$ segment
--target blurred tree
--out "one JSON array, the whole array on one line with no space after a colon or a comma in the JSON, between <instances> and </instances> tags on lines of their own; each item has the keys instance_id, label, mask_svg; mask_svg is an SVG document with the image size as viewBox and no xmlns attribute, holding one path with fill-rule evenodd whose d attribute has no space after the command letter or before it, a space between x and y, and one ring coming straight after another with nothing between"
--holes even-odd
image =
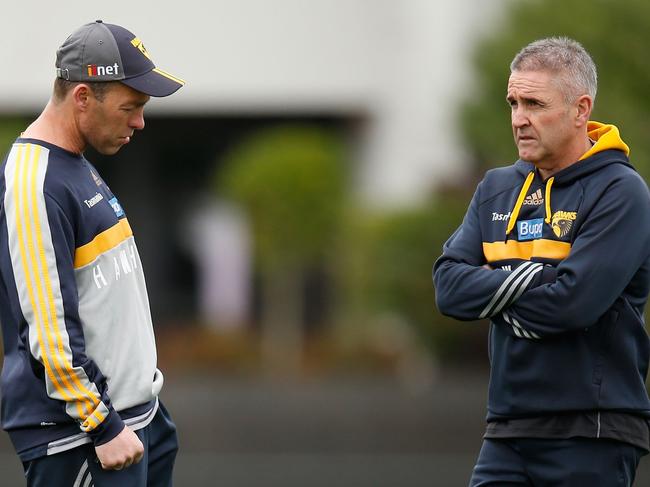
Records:
<instances>
[{"instance_id":1,"label":"blurred tree","mask_svg":"<svg viewBox=\"0 0 650 487\"><path fill-rule=\"evenodd\" d=\"M305 268L330 257L340 224L345 186L344 155L343 145L339 138L319 128L293 125L271 128L257 133L234 149L227 158L223 171L218 174L217 191L222 195L229 197L243 207L252 221L257 267L262 279L262 347L268 366L288 370L295 369L301 357L302 345L302 314L303 291L302 274Z\"/></svg>"},{"instance_id":2,"label":"blurred tree","mask_svg":"<svg viewBox=\"0 0 650 487\"><path fill-rule=\"evenodd\" d=\"M468 336L473 335L479 337L473 342L484 348L484 335L487 328L474 324L467 326L441 315L435 306L431 272L434 261L442 252L443 244L461 222L471 196L465 191L456 191L442 195L433 202L418 208L396 211L385 215L357 216L356 222L348 231L354 233L346 239L351 242L354 250L347 254L348 263L345 267L350 273L347 294L355 301L353 305L362 310L358 315L366 314L371 327L375 327L378 316L397 316L409 325L413 326L421 342L436 356L446 360L460 357L467 358L476 354L471 345L459 350L460 344L468 344Z\"/></svg>"},{"instance_id":3,"label":"blurred tree","mask_svg":"<svg viewBox=\"0 0 650 487\"><path fill-rule=\"evenodd\" d=\"M28 123L26 120L19 118L0 118L0 160L2 160L9 150L13 142L26 127Z\"/></svg>"},{"instance_id":4,"label":"blurred tree","mask_svg":"<svg viewBox=\"0 0 650 487\"><path fill-rule=\"evenodd\" d=\"M617 125L620 129L623 138L631 148L631 160L639 172L648 180L650 173L650 100L647 95L650 84L650 65L647 61L647 47L650 43L650 3L645 0L595 0L588 2L581 0L528 0L511 2L510 11L500 30L480 44L475 54L477 72L473 94L464 107L462 117L462 128L481 171L493 166L509 164L517 157L510 127L510 116L505 97L510 62L517 52L528 43L543 37L565 35L580 41L597 63L599 78L599 87L592 119Z\"/></svg>"}]
</instances>

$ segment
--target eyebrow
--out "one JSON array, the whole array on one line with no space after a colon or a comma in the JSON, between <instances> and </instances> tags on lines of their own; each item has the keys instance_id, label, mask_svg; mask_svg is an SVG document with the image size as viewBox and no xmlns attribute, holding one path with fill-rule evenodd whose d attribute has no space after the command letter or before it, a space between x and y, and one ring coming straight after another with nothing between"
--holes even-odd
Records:
<instances>
[{"instance_id":1,"label":"eyebrow","mask_svg":"<svg viewBox=\"0 0 650 487\"><path fill-rule=\"evenodd\" d=\"M523 101L528 102L526 101L531 101L539 103L545 103L541 97L527 96L520 96L519 98ZM507 95L506 97L506 101L509 102L514 101L518 98L513 95Z\"/></svg>"},{"instance_id":2,"label":"eyebrow","mask_svg":"<svg viewBox=\"0 0 650 487\"><path fill-rule=\"evenodd\" d=\"M133 106L137 108L144 106L150 100L148 99L143 101L137 100L133 101L129 101L122 104L120 106L124 107L125 106Z\"/></svg>"}]
</instances>

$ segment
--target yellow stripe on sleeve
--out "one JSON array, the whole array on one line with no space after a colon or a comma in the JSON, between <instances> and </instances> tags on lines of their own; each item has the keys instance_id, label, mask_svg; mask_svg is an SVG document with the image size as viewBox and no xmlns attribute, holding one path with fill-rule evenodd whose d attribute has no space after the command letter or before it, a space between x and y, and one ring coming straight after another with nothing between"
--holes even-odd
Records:
<instances>
[{"instance_id":1,"label":"yellow stripe on sleeve","mask_svg":"<svg viewBox=\"0 0 650 487\"><path fill-rule=\"evenodd\" d=\"M24 156L17 158L15 176L15 212L17 231L19 239L21 258L28 292L33 312L34 323L37 333L37 338L47 376L62 399L68 402L73 402L72 395L68 393L71 385L67 382L56 356L52 356L52 345L51 336L47 331L49 326L44 308L42 289L35 261L35 253L33 237L31 226L34 220L30 212L28 194L29 180L34 181L34 174L29 175L29 168L32 160L37 161L38 154L32 154L32 144L24 146ZM76 401L77 411L80 417L84 416L80 402ZM48 340L44 339L47 333Z\"/></svg>"},{"instance_id":2,"label":"yellow stripe on sleeve","mask_svg":"<svg viewBox=\"0 0 650 487\"><path fill-rule=\"evenodd\" d=\"M73 393L77 400L83 403L88 415L100 401L80 380L77 373L72 366L64 349L61 327L59 326L57 308L55 303L51 277L48 268L48 264L43 243L43 234L40 221L40 216L36 196L36 177L38 162L40 154L40 146L35 145L34 169L32 176L32 205L34 216L33 222L39 259L35 264L36 274L39 275L38 268L39 263L48 307L43 303L45 314L49 313L49 318L45 320L47 332L49 336L50 322L54 333L54 340L56 345L57 359L63 365L62 377L65 383ZM71 388L68 379L73 383Z\"/></svg>"},{"instance_id":3,"label":"yellow stripe on sleeve","mask_svg":"<svg viewBox=\"0 0 650 487\"><path fill-rule=\"evenodd\" d=\"M42 213L39 203L38 178L41 149L39 145L28 144L18 147L14 179L14 197L16 228L25 283L34 320L29 326L34 328L39 349L37 353L43 361L46 375L57 393L56 397L74 405L79 419L83 421L94 411L100 402L96 394L90 391L82 381L88 381L88 387L92 385L87 377L79 377L86 372L72 367L61 335L67 331L59 325L57 304L54 295L41 223Z\"/></svg>"},{"instance_id":4,"label":"yellow stripe on sleeve","mask_svg":"<svg viewBox=\"0 0 650 487\"><path fill-rule=\"evenodd\" d=\"M118 223L97 235L92 241L76 249L74 260L74 268L76 269L84 266L94 261L99 256L105 252L115 247L133 235L132 230L126 218L122 218Z\"/></svg>"},{"instance_id":5,"label":"yellow stripe on sleeve","mask_svg":"<svg viewBox=\"0 0 650 487\"><path fill-rule=\"evenodd\" d=\"M36 330L37 340L40 348L43 352L46 350L43 337L43 332L35 296L34 285L31 278L31 270L28 264L26 238L21 216L21 196L25 197L26 170L28 166L28 160L30 157L30 148L19 144L17 153L14 176L14 198L16 229L18 240L21 261L30 303L34 314L34 321L33 325ZM70 401L71 399L62 386L54 372L47 353L43 353L43 363L46 374L54 387L65 401ZM77 411L81 416L81 410ZM21 168L24 168L21 175Z\"/></svg>"},{"instance_id":6,"label":"yellow stripe on sleeve","mask_svg":"<svg viewBox=\"0 0 650 487\"><path fill-rule=\"evenodd\" d=\"M96 427L104 421L105 417L99 409L100 408L96 408L94 412L86 418L86 420L82 423L81 428L86 432L94 430Z\"/></svg>"}]
</instances>

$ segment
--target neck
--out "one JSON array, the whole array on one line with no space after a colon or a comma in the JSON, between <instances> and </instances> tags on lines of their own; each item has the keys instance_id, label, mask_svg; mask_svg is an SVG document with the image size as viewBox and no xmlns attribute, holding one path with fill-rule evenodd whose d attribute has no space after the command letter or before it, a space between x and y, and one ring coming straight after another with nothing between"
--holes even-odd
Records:
<instances>
[{"instance_id":1,"label":"neck","mask_svg":"<svg viewBox=\"0 0 650 487\"><path fill-rule=\"evenodd\" d=\"M38 139L52 144L74 153L82 153L86 147L86 143L81 135L76 118L65 102L60 103L56 103L50 100L42 112L36 120L29 125L21 137Z\"/></svg>"},{"instance_id":2,"label":"neck","mask_svg":"<svg viewBox=\"0 0 650 487\"><path fill-rule=\"evenodd\" d=\"M549 178L558 172L578 162L582 156L584 154L591 148L592 142L585 133L585 136L576 140L575 144L567 151L565 156L560 160L544 163L536 164L537 169L544 180Z\"/></svg>"}]
</instances>

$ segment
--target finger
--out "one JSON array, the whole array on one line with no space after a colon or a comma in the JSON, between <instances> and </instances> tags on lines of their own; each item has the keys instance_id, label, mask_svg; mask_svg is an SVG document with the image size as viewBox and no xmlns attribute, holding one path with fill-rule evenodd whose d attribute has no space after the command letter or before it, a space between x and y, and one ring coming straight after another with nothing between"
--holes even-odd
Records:
<instances>
[{"instance_id":1,"label":"finger","mask_svg":"<svg viewBox=\"0 0 650 487\"><path fill-rule=\"evenodd\" d=\"M142 460L144 456L144 452L141 452L135 455L133 463L138 463Z\"/></svg>"}]
</instances>

